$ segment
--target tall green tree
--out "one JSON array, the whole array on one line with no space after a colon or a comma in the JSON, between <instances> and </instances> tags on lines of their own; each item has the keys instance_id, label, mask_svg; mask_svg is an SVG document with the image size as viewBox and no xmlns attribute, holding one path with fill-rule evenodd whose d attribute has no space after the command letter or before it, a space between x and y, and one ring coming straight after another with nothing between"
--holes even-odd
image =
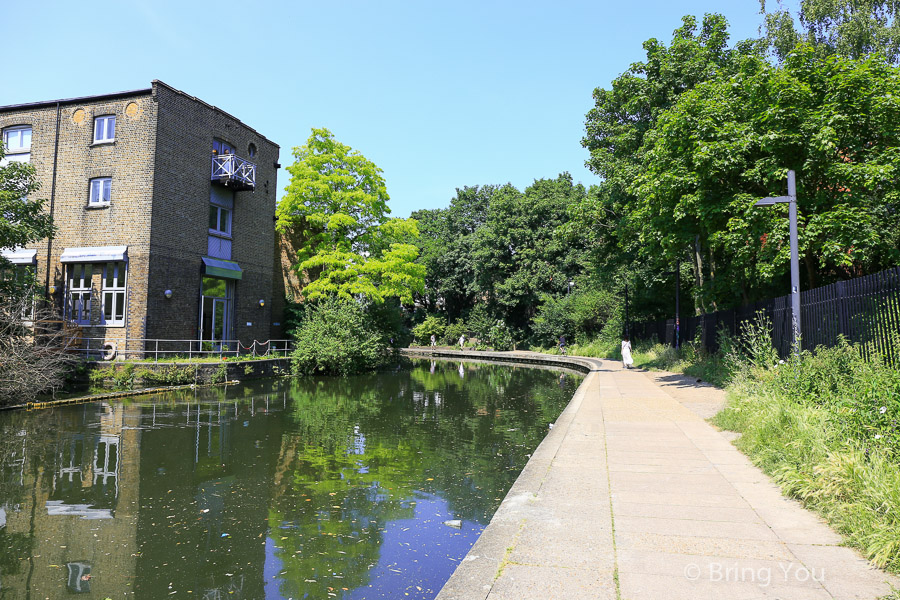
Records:
<instances>
[{"instance_id":1,"label":"tall green tree","mask_svg":"<svg viewBox=\"0 0 900 600\"><path fill-rule=\"evenodd\" d=\"M329 295L348 297L361 294L378 303L394 296L411 304L414 292L421 292L424 285L424 268L415 261L419 252L414 242L418 236L417 223L411 219L389 219L388 197L381 169L360 153L336 140L330 130L314 128L305 145L294 149L295 163L287 168L292 177L276 210L278 232L297 237L298 257L297 269L306 275L309 281L302 291L306 299L312 300Z\"/></svg>"},{"instance_id":2,"label":"tall green tree","mask_svg":"<svg viewBox=\"0 0 900 600\"><path fill-rule=\"evenodd\" d=\"M517 332L519 340L530 336L531 324L544 294L559 295L566 293L569 281L583 270L584 248L575 240L565 240L556 235L556 231L568 220L567 213L569 206L586 198L588 191L580 184L574 184L571 175L564 173L553 179L537 180L522 192L510 185L502 187L492 195L484 225L476 232L472 250L475 261L475 286L493 318L502 320Z\"/></svg>"},{"instance_id":3,"label":"tall green tree","mask_svg":"<svg viewBox=\"0 0 900 600\"><path fill-rule=\"evenodd\" d=\"M414 212L412 216L419 223L422 235L419 241L420 259L427 271L423 302L429 311L443 313L450 322L466 317L474 306L479 296L479 289L476 284L476 261L474 253L475 234L485 224L491 199L498 190L498 186L487 185L458 188L448 208Z\"/></svg>"},{"instance_id":4,"label":"tall green tree","mask_svg":"<svg viewBox=\"0 0 900 600\"><path fill-rule=\"evenodd\" d=\"M747 58L738 74L702 84L683 95L673 107L663 113L645 139L646 168L631 188L638 199L635 215L642 244L663 255L678 256L687 248L694 248L695 291L714 308L720 304L733 305L784 291L789 261L788 227L785 206L762 210L752 206L760 197L786 194L786 170L797 171L800 254L807 288L885 268L900 260L900 194L895 183L900 172L900 157L896 152L900 139L900 71L877 55L861 61L822 54L812 45L800 45L777 67L757 58Z\"/></svg>"},{"instance_id":5,"label":"tall green tree","mask_svg":"<svg viewBox=\"0 0 900 600\"><path fill-rule=\"evenodd\" d=\"M762 56L766 43L757 40L743 41L729 48L728 21L720 14L706 14L700 23L692 16L685 16L668 46L656 39L644 42L645 60L633 63L622 75L614 79L609 89L597 88L593 94L595 105L586 115L583 145L590 153L588 167L604 181L581 201L570 206L570 220L561 230L570 239L586 239L594 272L621 290L630 283L633 314L655 317L665 313L665 298L674 297L673 278L662 274L674 270L677 257L661 255L656 246L647 244L642 234L645 228L644 216L637 209L639 202L633 188L634 183L645 170L645 136L656 124L660 115L673 106L680 96L704 82L735 73L747 56ZM684 260L690 257L685 249Z\"/></svg>"},{"instance_id":6,"label":"tall green tree","mask_svg":"<svg viewBox=\"0 0 900 600\"><path fill-rule=\"evenodd\" d=\"M767 38L777 56L782 60L801 42L811 44L824 54L834 54L857 59L879 51L892 63L896 64L900 58L900 0L801 0L797 16L799 26L790 10L784 8L781 1L770 2L760 0L761 9L764 15Z\"/></svg>"}]
</instances>

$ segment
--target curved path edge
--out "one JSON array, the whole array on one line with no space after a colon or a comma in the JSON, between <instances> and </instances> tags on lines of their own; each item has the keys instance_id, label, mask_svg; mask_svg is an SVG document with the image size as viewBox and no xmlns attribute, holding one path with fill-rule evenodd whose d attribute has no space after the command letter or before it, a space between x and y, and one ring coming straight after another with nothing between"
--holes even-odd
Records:
<instances>
[{"instance_id":1,"label":"curved path edge","mask_svg":"<svg viewBox=\"0 0 900 600\"><path fill-rule=\"evenodd\" d=\"M900 587L900 579L870 566L858 553L841 545L841 538L816 515L782 495L779 488L730 443L734 435L720 431L705 421L710 407L709 395L725 393L678 376L621 369L621 363L601 359L547 355L528 352L493 352L416 348L401 350L405 356L473 360L491 360L577 369L587 374L572 399L510 489L487 527L439 593L436 600L668 599L773 598L788 600L875 600Z\"/></svg>"}]
</instances>

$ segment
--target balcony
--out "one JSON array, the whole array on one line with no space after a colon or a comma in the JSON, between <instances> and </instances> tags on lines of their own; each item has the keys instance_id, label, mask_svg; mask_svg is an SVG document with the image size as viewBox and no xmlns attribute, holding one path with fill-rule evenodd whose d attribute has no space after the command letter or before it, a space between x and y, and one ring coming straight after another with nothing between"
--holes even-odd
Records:
<instances>
[{"instance_id":1,"label":"balcony","mask_svg":"<svg viewBox=\"0 0 900 600\"><path fill-rule=\"evenodd\" d=\"M212 161L211 180L236 191L255 190L256 168L255 164L234 154L213 154Z\"/></svg>"}]
</instances>

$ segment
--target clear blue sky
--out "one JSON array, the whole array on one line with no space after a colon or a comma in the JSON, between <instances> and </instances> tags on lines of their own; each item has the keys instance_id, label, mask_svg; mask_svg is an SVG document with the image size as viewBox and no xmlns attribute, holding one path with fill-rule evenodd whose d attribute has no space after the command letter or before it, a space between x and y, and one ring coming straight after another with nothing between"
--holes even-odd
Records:
<instances>
[{"instance_id":1,"label":"clear blue sky","mask_svg":"<svg viewBox=\"0 0 900 600\"><path fill-rule=\"evenodd\" d=\"M0 105L83 96L148 87L155 78L230 112L281 146L281 165L293 163L292 148L304 144L312 127L328 127L340 141L357 149L384 170L394 216L405 217L414 209L447 207L458 186L511 183L522 189L538 178L552 178L565 170L587 186L600 181L583 166L588 155L580 143L593 88L607 86L634 61L643 59L642 42L652 36L668 43L683 14L724 13L731 25L732 42L756 36L761 19L758 0L607 1L509 1L399 2L382 0L330 2L103 0L79 4L53 0L2 3L7 45L0 88ZM289 177L282 168L278 185L282 191Z\"/></svg>"}]
</instances>

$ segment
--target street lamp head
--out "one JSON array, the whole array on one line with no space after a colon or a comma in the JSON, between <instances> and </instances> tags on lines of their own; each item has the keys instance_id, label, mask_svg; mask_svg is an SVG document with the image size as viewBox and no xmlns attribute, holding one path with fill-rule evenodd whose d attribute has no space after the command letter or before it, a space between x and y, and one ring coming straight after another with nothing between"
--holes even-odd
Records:
<instances>
[{"instance_id":1,"label":"street lamp head","mask_svg":"<svg viewBox=\"0 0 900 600\"><path fill-rule=\"evenodd\" d=\"M787 203L791 201L791 196L780 196L778 197L768 197L761 199L754 204L755 207L762 207L769 206L773 205L777 203Z\"/></svg>"}]
</instances>

